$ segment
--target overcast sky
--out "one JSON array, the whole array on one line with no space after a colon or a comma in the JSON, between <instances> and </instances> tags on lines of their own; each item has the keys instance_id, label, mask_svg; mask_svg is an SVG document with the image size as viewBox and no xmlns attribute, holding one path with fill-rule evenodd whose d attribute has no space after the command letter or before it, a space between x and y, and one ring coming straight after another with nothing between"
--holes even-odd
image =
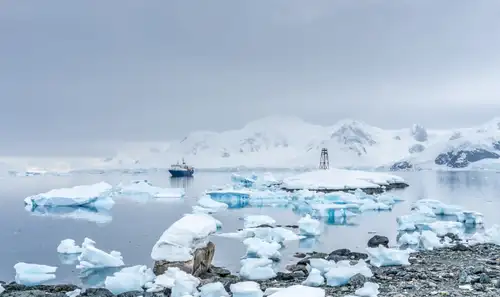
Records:
<instances>
[{"instance_id":1,"label":"overcast sky","mask_svg":"<svg viewBox=\"0 0 500 297\"><path fill-rule=\"evenodd\" d=\"M221 130L237 128L254 119L275 114L295 115L319 124L332 124L340 118L355 118L382 127L406 127L417 121L429 127L465 126L485 122L500 112L500 1L436 0L403 1L345 0L240 0L197 1L177 0L82 0L78 1L58 0L3 0L0 4L0 154L99 154L102 141L154 141L181 138L193 130Z\"/></svg>"}]
</instances>

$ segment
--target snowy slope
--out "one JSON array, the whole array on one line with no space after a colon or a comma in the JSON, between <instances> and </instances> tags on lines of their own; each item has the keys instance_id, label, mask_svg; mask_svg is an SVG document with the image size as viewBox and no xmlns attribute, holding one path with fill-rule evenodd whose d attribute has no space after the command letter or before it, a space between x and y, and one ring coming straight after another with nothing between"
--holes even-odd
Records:
<instances>
[{"instance_id":1,"label":"snowy slope","mask_svg":"<svg viewBox=\"0 0 500 297\"><path fill-rule=\"evenodd\" d=\"M251 122L240 129L221 132L200 131L191 133L181 140L157 143L133 143L120 147L118 154L105 158L72 159L51 161L46 159L28 160L0 160L3 164L2 168L10 167L20 169L36 168L40 171L107 170L166 168L183 158L190 164L200 169L241 168L297 168L302 167L313 168L318 167L320 152L323 147L329 149L330 167L381 169L385 170L464 169L500 168L500 117L475 127L446 130L430 130L419 125L397 130L387 130L375 127L363 122L349 119L342 120L331 126L321 126L308 123L297 117L273 116Z\"/></svg>"}]
</instances>

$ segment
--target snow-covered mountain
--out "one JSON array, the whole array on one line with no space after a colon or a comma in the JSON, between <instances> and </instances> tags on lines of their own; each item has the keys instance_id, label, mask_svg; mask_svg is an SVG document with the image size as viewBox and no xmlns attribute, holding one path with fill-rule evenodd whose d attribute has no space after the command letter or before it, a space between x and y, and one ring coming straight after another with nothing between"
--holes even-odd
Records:
<instances>
[{"instance_id":1,"label":"snow-covered mountain","mask_svg":"<svg viewBox=\"0 0 500 297\"><path fill-rule=\"evenodd\" d=\"M447 130L432 130L416 124L406 129L388 130L375 127L360 121L347 119L338 122L331 126L321 126L312 124L295 117L273 116L254 121L240 129L221 132L200 131L190 133L184 139L162 143L134 143L121 147L118 154L106 158L64 161L59 160L52 166L46 161L42 164L32 162L24 166L43 168L43 170L90 170L167 168L172 164L184 158L188 163L200 169L239 168L281 168L318 167L321 148L328 148L331 167L362 168L374 168L389 170L447 169L466 168L476 169L500 167L500 117L476 127Z\"/></svg>"}]
</instances>

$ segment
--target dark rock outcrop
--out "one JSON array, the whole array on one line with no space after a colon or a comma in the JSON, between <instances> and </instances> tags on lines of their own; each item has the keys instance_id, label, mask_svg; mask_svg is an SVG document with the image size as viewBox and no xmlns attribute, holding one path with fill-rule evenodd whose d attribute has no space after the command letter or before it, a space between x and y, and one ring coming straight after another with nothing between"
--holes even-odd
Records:
<instances>
[{"instance_id":1,"label":"dark rock outcrop","mask_svg":"<svg viewBox=\"0 0 500 297\"><path fill-rule=\"evenodd\" d=\"M471 163L476 162L485 159L496 159L500 158L500 155L480 148L472 150L462 150L450 152L442 153L437 156L435 160L435 164L440 165L444 165L448 167L455 168L463 168L467 167Z\"/></svg>"},{"instance_id":2,"label":"dark rock outcrop","mask_svg":"<svg viewBox=\"0 0 500 297\"><path fill-rule=\"evenodd\" d=\"M367 242L368 247L373 248L380 246L378 245L382 245L388 248L389 240L386 236L375 235Z\"/></svg>"}]
</instances>

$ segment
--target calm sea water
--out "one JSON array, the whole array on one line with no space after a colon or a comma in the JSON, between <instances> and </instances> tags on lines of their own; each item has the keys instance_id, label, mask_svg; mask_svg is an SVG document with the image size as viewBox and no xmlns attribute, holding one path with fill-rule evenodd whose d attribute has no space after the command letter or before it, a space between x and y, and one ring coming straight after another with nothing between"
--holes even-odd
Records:
<instances>
[{"instance_id":1,"label":"calm sea water","mask_svg":"<svg viewBox=\"0 0 500 297\"><path fill-rule=\"evenodd\" d=\"M14 177L0 180L0 280L9 281L15 279L13 265L20 261L58 266L56 283L72 282L78 285L91 286L103 282L106 275L114 271L108 270L85 277L79 276L74 263L70 265L72 259L60 258L55 249L62 239L73 238L80 244L86 236L97 242L97 247L107 251L114 249L122 252L126 265L152 264L150 257L151 248L164 230L185 213L190 212L201 192L212 186L230 183L230 173L210 173L200 172L192 179L171 179L167 173L156 173L136 175L93 175ZM282 253L283 259L279 265L285 266L297 251L319 251L328 252L340 248L348 248L359 251L363 250L368 239L375 233L387 236L394 242L396 235L396 217L408 213L411 202L423 198L438 199L447 203L457 204L484 213L487 225L500 224L498 212L500 208L500 174L489 172L417 172L400 174L411 184L409 188L395 192L406 201L398 204L389 212L367 212L348 222L324 222L322 235L315 240L306 240L288 243ZM76 219L66 211L44 214L31 212L24 209L23 199L27 196L58 188L104 181L114 184L139 179L146 179L159 186L187 188L187 196L183 199L167 199L146 201L119 199L109 213L84 213L90 220ZM231 232L243 227L242 217L247 214L264 214L272 216L281 224L295 224L301 215L288 208L256 207L232 208L213 215L223 223L223 232ZM226 267L235 272L239 269L239 260L246 253L243 244L237 239L213 237L216 247L215 264Z\"/></svg>"}]
</instances>

